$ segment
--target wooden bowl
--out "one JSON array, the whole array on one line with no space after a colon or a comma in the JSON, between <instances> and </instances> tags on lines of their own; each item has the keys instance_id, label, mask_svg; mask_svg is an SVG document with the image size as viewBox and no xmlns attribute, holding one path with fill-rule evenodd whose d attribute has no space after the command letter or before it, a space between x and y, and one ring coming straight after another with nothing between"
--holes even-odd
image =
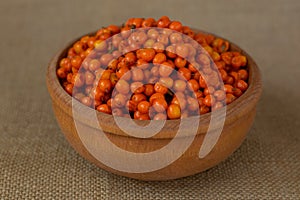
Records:
<instances>
[{"instance_id":1,"label":"wooden bowl","mask_svg":"<svg viewBox=\"0 0 300 200\"><path fill-rule=\"evenodd\" d=\"M116 174L142 180L166 180L179 178L195 174L208 169L218 164L232 154L241 144L245 138L254 120L256 110L256 106L262 91L262 87L260 71L252 58L244 51L236 45L231 42L231 50L238 51L247 56L248 60L249 76L249 86L245 93L232 103L227 105L224 126L218 139L209 154L202 158L199 157L199 152L205 137L209 134L215 134L215 129L208 133L207 132L211 121L212 113L203 114L200 119L187 118L190 121L194 120L195 124L200 123L195 134L191 134L186 126L181 136L174 138L179 127L181 120L167 120L162 130L157 134L148 138L139 138L128 135L118 128L113 116L96 111L77 102L76 100L72 101L72 97L65 92L60 83L56 74L56 70L60 59L67 55L67 50L77 39L70 43L53 57L48 67L47 76L47 85L49 93L52 99L52 105L56 118L61 129L68 141L79 154L99 167ZM129 152L144 153L155 151L160 149L166 145L170 144L171 141L178 145L191 141L192 142L178 159L163 168L153 171L148 171L142 172L118 170L114 167L107 166L104 162L100 161L87 147L90 143L94 148L93 152L103 152L112 159L119 159L116 154L110 151L111 147L97 138L105 136L115 145ZM160 159L167 159L177 154L171 151L162 154ZM138 121L134 120L138 125L145 126L149 121ZM132 119L124 118L120 118L121 122L128 123ZM100 120L96 123L90 120L94 115ZM100 123L101 129L98 128ZM217 110L216 113L221 112Z\"/></svg>"}]
</instances>

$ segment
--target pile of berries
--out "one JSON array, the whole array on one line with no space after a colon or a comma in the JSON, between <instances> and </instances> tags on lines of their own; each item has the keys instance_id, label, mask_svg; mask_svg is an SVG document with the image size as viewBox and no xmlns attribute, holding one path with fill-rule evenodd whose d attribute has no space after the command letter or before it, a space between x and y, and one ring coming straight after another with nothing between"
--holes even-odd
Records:
<instances>
[{"instance_id":1,"label":"pile of berries","mask_svg":"<svg viewBox=\"0 0 300 200\"><path fill-rule=\"evenodd\" d=\"M131 18L121 26L112 25L99 29L96 34L84 36L70 47L66 56L60 60L57 70L57 75L65 91L85 105L105 113L142 120L150 120L177 119L207 113L231 103L248 89L248 77L247 58L239 52L231 51L229 42L209 34L194 31L187 26L183 26L180 21L171 21L166 15L157 20L150 18L146 19L140 18Z\"/></svg>"}]
</instances>

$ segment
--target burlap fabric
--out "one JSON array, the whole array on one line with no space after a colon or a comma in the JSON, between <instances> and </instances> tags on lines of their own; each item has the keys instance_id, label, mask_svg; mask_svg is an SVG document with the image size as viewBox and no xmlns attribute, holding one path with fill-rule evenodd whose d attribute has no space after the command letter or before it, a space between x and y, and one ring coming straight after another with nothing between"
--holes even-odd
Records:
<instances>
[{"instance_id":1,"label":"burlap fabric","mask_svg":"<svg viewBox=\"0 0 300 200\"><path fill-rule=\"evenodd\" d=\"M174 1L168 0L134 1L86 1L30 0L24 1L12 0L8 1L0 0L0 92L0 199L300 199L300 117L299 90L298 86L300 77L299 59L300 47L300 0L263 0L241 1L237 0L219 1ZM255 123L243 145L228 159L216 167L198 175L167 182L143 182L113 175L98 168L83 159L68 145L55 121L45 83L45 75L47 64L52 55L69 40L108 24L121 24L125 18L136 16L152 16L156 18L162 15L168 15L194 27L217 33L237 43L254 57L261 69L264 83L264 91L259 105Z\"/></svg>"}]
</instances>

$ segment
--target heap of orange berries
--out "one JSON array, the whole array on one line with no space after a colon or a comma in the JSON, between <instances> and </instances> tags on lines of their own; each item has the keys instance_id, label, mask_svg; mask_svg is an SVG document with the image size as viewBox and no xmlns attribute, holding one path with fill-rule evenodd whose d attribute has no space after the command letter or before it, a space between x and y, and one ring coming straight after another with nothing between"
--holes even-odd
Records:
<instances>
[{"instance_id":1,"label":"heap of orange berries","mask_svg":"<svg viewBox=\"0 0 300 200\"><path fill-rule=\"evenodd\" d=\"M207 113L215 109L219 109L232 102L246 91L248 87L248 77L247 58L239 52L230 51L230 46L229 42L209 34L197 32L177 21L171 21L166 15L157 20L150 18L130 18L121 26L112 25L99 29L96 34L84 36L70 47L65 58L62 58L57 69L57 74L65 91L71 95L83 104L105 113L142 120L150 120L177 119Z\"/></svg>"}]
</instances>

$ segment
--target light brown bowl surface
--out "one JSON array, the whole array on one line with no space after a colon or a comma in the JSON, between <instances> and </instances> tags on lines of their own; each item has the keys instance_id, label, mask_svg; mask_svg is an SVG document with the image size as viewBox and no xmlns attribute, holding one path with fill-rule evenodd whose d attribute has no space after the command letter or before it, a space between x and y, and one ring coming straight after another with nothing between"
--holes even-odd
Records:
<instances>
[{"instance_id":1,"label":"light brown bowl surface","mask_svg":"<svg viewBox=\"0 0 300 200\"><path fill-rule=\"evenodd\" d=\"M138 138L130 136L125 133L118 128L112 115L110 115L96 111L79 103L75 103L72 108L72 97L66 93L60 84L56 74L56 70L60 59L66 56L68 48L77 40L74 40L56 54L51 61L48 67L47 76L47 87L52 100L53 109L58 122L65 136L69 142L78 153L101 168L120 175L143 180L163 180L174 179L195 174L210 168L221 162L234 152L242 143L254 120L256 110L256 106L262 92L261 77L259 69L253 59L244 51L236 45L230 42L232 50L238 51L247 56L249 72L249 87L243 95L226 107L226 116L223 130L217 142L208 155L203 158L199 158L199 151L207 132L211 119L212 113L202 114L199 121L192 117L188 119L191 125L200 123L196 135L191 134L188 127L184 128L180 137L174 138L179 127L180 120L167 120L162 130L157 134L149 138ZM97 135L102 134L99 130L99 123L106 137L117 146L129 152L144 153L157 150L168 144L173 140L178 144L184 143L185 141L193 139L191 144L179 159L164 168L155 171L140 173L122 172L107 166L94 157L92 153L86 147L86 143L94 143L97 141L97 151L104 152L113 158L115 155L110 152L110 147L106 145L97 139ZM142 121L133 120L142 127L150 122ZM215 116L222 121L222 116L216 115L223 112L217 109ZM169 152L161 156L166 158L171 157L173 154ZM90 120L96 114L99 121L95 122ZM130 119L124 118L119 119L127 124ZM84 132L84 145L82 141L82 131ZM81 129L80 136L78 133L78 128ZM209 134L214 134L214 130ZM160 123L156 121L151 123Z\"/></svg>"}]
</instances>

